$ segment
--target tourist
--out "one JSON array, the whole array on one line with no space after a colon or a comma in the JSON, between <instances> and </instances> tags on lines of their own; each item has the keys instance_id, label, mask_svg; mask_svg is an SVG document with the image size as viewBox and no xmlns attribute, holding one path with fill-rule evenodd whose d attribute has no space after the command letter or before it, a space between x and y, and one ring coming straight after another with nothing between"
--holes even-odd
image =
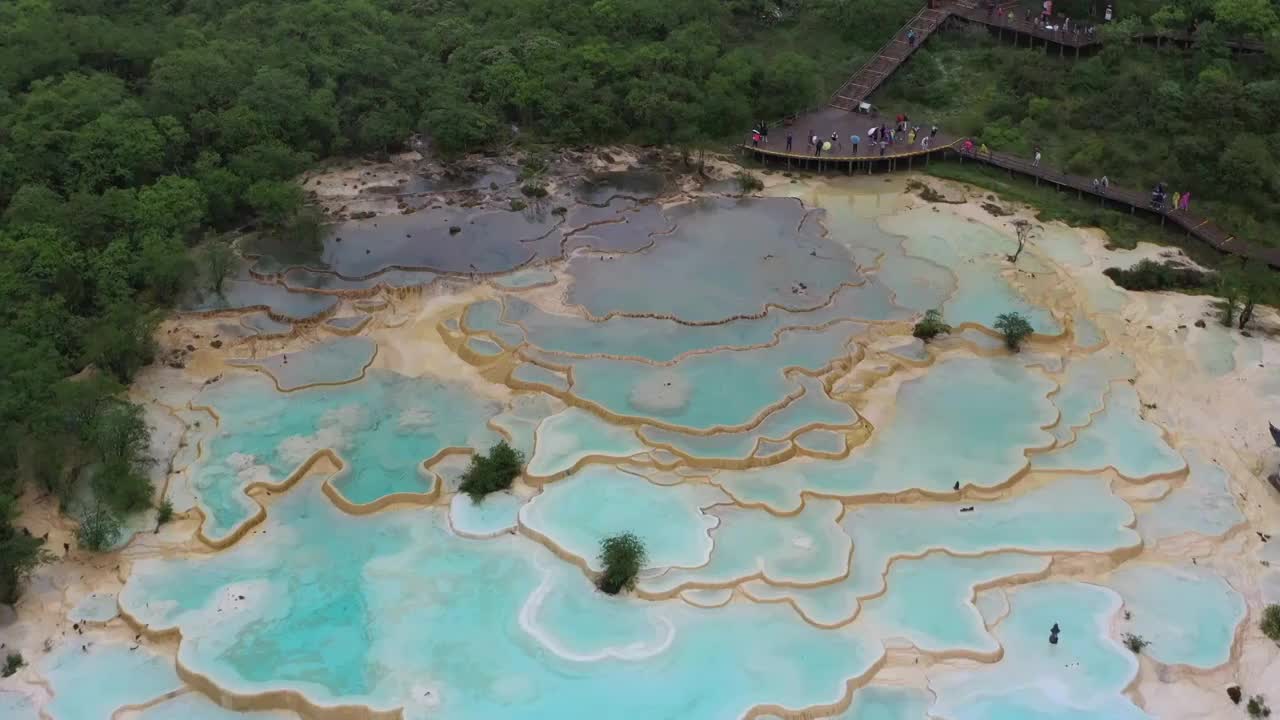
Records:
<instances>
[{"instance_id":1,"label":"tourist","mask_svg":"<svg viewBox=\"0 0 1280 720\"><path fill-rule=\"evenodd\" d=\"M883 157L886 153L886 151L888 144L885 140L881 140L879 144L879 154Z\"/></svg>"},{"instance_id":2,"label":"tourist","mask_svg":"<svg viewBox=\"0 0 1280 720\"><path fill-rule=\"evenodd\" d=\"M973 155L974 149L974 144L971 139L966 139L963 144L962 147L963 152L970 155Z\"/></svg>"},{"instance_id":3,"label":"tourist","mask_svg":"<svg viewBox=\"0 0 1280 720\"><path fill-rule=\"evenodd\" d=\"M761 121L760 126L761 130L760 131L762 137L762 141L767 145L768 141L768 126L767 122Z\"/></svg>"},{"instance_id":4,"label":"tourist","mask_svg":"<svg viewBox=\"0 0 1280 720\"><path fill-rule=\"evenodd\" d=\"M858 154L858 150L860 142L860 138L857 134L850 135L851 150L851 154L855 156Z\"/></svg>"},{"instance_id":5,"label":"tourist","mask_svg":"<svg viewBox=\"0 0 1280 720\"><path fill-rule=\"evenodd\" d=\"M984 141L979 148L979 155L985 155L990 158L991 154L992 153Z\"/></svg>"},{"instance_id":6,"label":"tourist","mask_svg":"<svg viewBox=\"0 0 1280 720\"><path fill-rule=\"evenodd\" d=\"M874 126L868 129L868 134L869 140L874 143L878 141L879 130L879 126Z\"/></svg>"},{"instance_id":7,"label":"tourist","mask_svg":"<svg viewBox=\"0 0 1280 720\"><path fill-rule=\"evenodd\" d=\"M1031 21L1031 8L1029 7L1025 9L1024 17L1024 21L1029 22Z\"/></svg>"},{"instance_id":8,"label":"tourist","mask_svg":"<svg viewBox=\"0 0 1280 720\"><path fill-rule=\"evenodd\" d=\"M1104 189L1109 187L1109 180L1107 176L1103 175L1101 179L1101 184Z\"/></svg>"},{"instance_id":9,"label":"tourist","mask_svg":"<svg viewBox=\"0 0 1280 720\"><path fill-rule=\"evenodd\" d=\"M908 132L908 145L914 145L916 138L916 131L914 128Z\"/></svg>"},{"instance_id":10,"label":"tourist","mask_svg":"<svg viewBox=\"0 0 1280 720\"><path fill-rule=\"evenodd\" d=\"M811 148L816 140L816 135L811 129L808 134L808 141Z\"/></svg>"},{"instance_id":11,"label":"tourist","mask_svg":"<svg viewBox=\"0 0 1280 720\"><path fill-rule=\"evenodd\" d=\"M838 131L833 130L830 137L830 141L833 147L838 147L839 138Z\"/></svg>"},{"instance_id":12,"label":"tourist","mask_svg":"<svg viewBox=\"0 0 1280 720\"><path fill-rule=\"evenodd\" d=\"M1037 146L1034 152L1034 157L1032 165L1034 167L1039 167L1041 159L1041 152L1039 147Z\"/></svg>"},{"instance_id":13,"label":"tourist","mask_svg":"<svg viewBox=\"0 0 1280 720\"><path fill-rule=\"evenodd\" d=\"M923 150L927 150L929 146L930 140L930 136L927 135L921 138L921 147Z\"/></svg>"},{"instance_id":14,"label":"tourist","mask_svg":"<svg viewBox=\"0 0 1280 720\"><path fill-rule=\"evenodd\" d=\"M789 130L786 135L786 151L791 153L793 145L793 133Z\"/></svg>"},{"instance_id":15,"label":"tourist","mask_svg":"<svg viewBox=\"0 0 1280 720\"><path fill-rule=\"evenodd\" d=\"M909 29L907 36L908 42L910 46L914 47L917 37L914 29Z\"/></svg>"},{"instance_id":16,"label":"tourist","mask_svg":"<svg viewBox=\"0 0 1280 720\"><path fill-rule=\"evenodd\" d=\"M1177 191L1173 193L1171 209L1173 210L1177 210L1181 208L1181 193Z\"/></svg>"},{"instance_id":17,"label":"tourist","mask_svg":"<svg viewBox=\"0 0 1280 720\"><path fill-rule=\"evenodd\" d=\"M1099 179L1095 177L1092 181L1091 184L1094 193L1100 192L1099 191L1101 184Z\"/></svg>"},{"instance_id":18,"label":"tourist","mask_svg":"<svg viewBox=\"0 0 1280 720\"><path fill-rule=\"evenodd\" d=\"M1191 195L1191 191L1187 191L1182 194L1181 201L1181 205L1180 209L1185 212L1189 210L1189 204Z\"/></svg>"},{"instance_id":19,"label":"tourist","mask_svg":"<svg viewBox=\"0 0 1280 720\"><path fill-rule=\"evenodd\" d=\"M820 157L822 149L822 140L816 136L814 136L814 157Z\"/></svg>"},{"instance_id":20,"label":"tourist","mask_svg":"<svg viewBox=\"0 0 1280 720\"><path fill-rule=\"evenodd\" d=\"M1049 641L1050 645L1057 645L1059 641L1059 637L1060 631L1059 625L1055 622L1050 630Z\"/></svg>"},{"instance_id":21,"label":"tourist","mask_svg":"<svg viewBox=\"0 0 1280 720\"><path fill-rule=\"evenodd\" d=\"M758 130L754 130L752 136L753 147L759 147L760 142L761 138L761 134Z\"/></svg>"},{"instance_id":22,"label":"tourist","mask_svg":"<svg viewBox=\"0 0 1280 720\"><path fill-rule=\"evenodd\" d=\"M931 138L935 137L938 131L938 127L936 125L932 125L930 132L930 138Z\"/></svg>"}]
</instances>

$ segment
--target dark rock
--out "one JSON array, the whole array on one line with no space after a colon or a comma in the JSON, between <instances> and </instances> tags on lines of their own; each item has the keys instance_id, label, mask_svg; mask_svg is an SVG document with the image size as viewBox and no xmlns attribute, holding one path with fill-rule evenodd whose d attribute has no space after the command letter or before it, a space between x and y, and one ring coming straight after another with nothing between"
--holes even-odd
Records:
<instances>
[{"instance_id":1,"label":"dark rock","mask_svg":"<svg viewBox=\"0 0 1280 720\"><path fill-rule=\"evenodd\" d=\"M455 235L461 232L461 227L454 225L455 226L450 226L449 231L451 235Z\"/></svg>"},{"instance_id":2,"label":"dark rock","mask_svg":"<svg viewBox=\"0 0 1280 720\"><path fill-rule=\"evenodd\" d=\"M1206 324L1204 320L1200 318L1200 320L1195 321L1194 325L1198 328L1205 328Z\"/></svg>"},{"instance_id":3,"label":"dark rock","mask_svg":"<svg viewBox=\"0 0 1280 720\"><path fill-rule=\"evenodd\" d=\"M1234 704L1238 705L1242 699L1242 693L1241 688L1237 685L1232 685L1227 688L1226 691L1229 698Z\"/></svg>"},{"instance_id":4,"label":"dark rock","mask_svg":"<svg viewBox=\"0 0 1280 720\"><path fill-rule=\"evenodd\" d=\"M223 343L221 340L214 340L210 342L210 346L216 349L222 347Z\"/></svg>"},{"instance_id":5,"label":"dark rock","mask_svg":"<svg viewBox=\"0 0 1280 720\"><path fill-rule=\"evenodd\" d=\"M194 345L188 344L185 349L189 352L194 352L196 349Z\"/></svg>"},{"instance_id":6,"label":"dark rock","mask_svg":"<svg viewBox=\"0 0 1280 720\"><path fill-rule=\"evenodd\" d=\"M1240 334L1245 337L1250 338L1252 337L1252 335L1249 331L1245 330L1241 330Z\"/></svg>"}]
</instances>

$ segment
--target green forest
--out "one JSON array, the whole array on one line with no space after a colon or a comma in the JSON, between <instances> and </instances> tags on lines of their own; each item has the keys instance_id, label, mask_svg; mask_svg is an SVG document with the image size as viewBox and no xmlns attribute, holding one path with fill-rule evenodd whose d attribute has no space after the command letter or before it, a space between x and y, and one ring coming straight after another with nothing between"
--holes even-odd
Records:
<instances>
[{"instance_id":1,"label":"green forest","mask_svg":"<svg viewBox=\"0 0 1280 720\"><path fill-rule=\"evenodd\" d=\"M442 157L525 144L561 146L624 142L722 149L760 118L775 118L818 104L919 8L920 0L7 0L0 9L0 600L13 602L28 571L43 558L42 542L23 531L16 500L28 488L70 511L76 490L88 483L96 505L81 509L86 547L109 544L112 522L151 505L147 428L141 412L122 391L153 354L151 335L158 318L201 272L200 255L224 256L229 235L250 228L294 238L316 222L294 177L328 158L386 156L419 135ZM948 131L980 133L995 148L1021 151L1040 144L1050 161L1141 186L1159 179L1189 190L1228 227L1263 243L1280 221L1280 209L1268 201L1280 188L1273 148L1280 89L1274 54L1234 60L1215 36L1274 33L1276 10L1267 0L1186 0L1133 7L1142 21L1176 26L1203 19L1207 41L1191 54L1112 43L1099 56L1073 63L996 45L982 33L942 33L903 71L877 102L940 122Z\"/></svg>"}]
</instances>

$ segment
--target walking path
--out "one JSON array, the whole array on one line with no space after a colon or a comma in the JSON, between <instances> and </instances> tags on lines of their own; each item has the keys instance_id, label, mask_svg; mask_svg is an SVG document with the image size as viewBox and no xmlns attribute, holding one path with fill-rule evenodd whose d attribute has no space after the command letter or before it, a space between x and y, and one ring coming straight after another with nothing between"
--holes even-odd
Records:
<instances>
[{"instance_id":1,"label":"walking path","mask_svg":"<svg viewBox=\"0 0 1280 720\"><path fill-rule=\"evenodd\" d=\"M1057 172L1012 154L995 152L962 152L964 139L940 133L930 139L929 148L922 148L919 139L913 144L899 143L883 148L870 141L869 130L884 125L892 130L896 119L883 117L863 103L949 16L994 27L1003 27L1046 42L1076 49L1101 42L1096 37L1046 30L1016 18L996 24L995 15L963 3L933 3L935 7L925 7L905 25L831 97L828 106L797 115L772 134L773 141L757 147L749 141L742 147L764 163L783 162L789 167L869 173L875 170L913 170L918 162L926 165L933 159L953 159L977 161L1055 185L1058 189L1073 188L1082 199L1085 193L1098 198L1104 206L1109 202L1158 217L1163 226L1169 220L1219 252L1264 262L1280 270L1280 249L1245 242L1203 218L1184 211L1150 206L1150 193L1114 187L1094 187L1092 179ZM820 142L829 140L832 132L838 137L828 154L816 154L808 139L816 134ZM1172 42L1192 43L1190 36L1161 35ZM855 149L850 136L858 136L860 142ZM921 135L929 136L929 127L921 127ZM915 43L909 42L909 33L915 33Z\"/></svg>"}]
</instances>

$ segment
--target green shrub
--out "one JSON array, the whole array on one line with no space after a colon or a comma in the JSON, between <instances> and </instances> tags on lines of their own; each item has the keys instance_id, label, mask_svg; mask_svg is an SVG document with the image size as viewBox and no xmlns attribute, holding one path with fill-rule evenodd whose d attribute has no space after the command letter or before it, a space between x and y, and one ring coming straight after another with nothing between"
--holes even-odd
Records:
<instances>
[{"instance_id":1,"label":"green shrub","mask_svg":"<svg viewBox=\"0 0 1280 720\"><path fill-rule=\"evenodd\" d=\"M763 181L752 173L745 171L739 171L735 177L739 189L742 194L747 194L762 190L764 187Z\"/></svg>"},{"instance_id":2,"label":"green shrub","mask_svg":"<svg viewBox=\"0 0 1280 720\"><path fill-rule=\"evenodd\" d=\"M547 173L550 168L550 164L548 158L542 152L533 152L528 155L520 162L519 175L520 180L527 180L541 177Z\"/></svg>"},{"instance_id":3,"label":"green shrub","mask_svg":"<svg viewBox=\"0 0 1280 720\"><path fill-rule=\"evenodd\" d=\"M952 327L943 322L941 311L937 309L931 309L926 312L924 318L915 325L913 331L913 336L922 340L927 343L939 334L946 334L951 332Z\"/></svg>"},{"instance_id":4,"label":"green shrub","mask_svg":"<svg viewBox=\"0 0 1280 720\"><path fill-rule=\"evenodd\" d=\"M171 521L174 515L174 508L171 501L167 498L163 498L157 507L157 521L158 525L163 525Z\"/></svg>"},{"instance_id":5,"label":"green shrub","mask_svg":"<svg viewBox=\"0 0 1280 720\"><path fill-rule=\"evenodd\" d=\"M121 531L121 522L107 507L100 505L83 514L76 532L76 536L80 546L91 551L100 552L110 548L119 538Z\"/></svg>"},{"instance_id":6,"label":"green shrub","mask_svg":"<svg viewBox=\"0 0 1280 720\"><path fill-rule=\"evenodd\" d=\"M1255 695L1249 699L1246 708L1248 713L1251 718L1257 719L1269 717L1271 712L1265 701L1264 695Z\"/></svg>"},{"instance_id":7,"label":"green shrub","mask_svg":"<svg viewBox=\"0 0 1280 720\"><path fill-rule=\"evenodd\" d=\"M1161 263L1146 258L1129 269L1107 268L1103 273L1119 286L1129 290L1144 291L1203 289L1207 287L1211 278L1209 274L1168 261Z\"/></svg>"},{"instance_id":8,"label":"green shrub","mask_svg":"<svg viewBox=\"0 0 1280 720\"><path fill-rule=\"evenodd\" d=\"M144 467L151 461L148 453L150 434L139 406L130 403L108 402L103 405L90 426L91 440L101 459L92 481L95 497L117 512L126 513L144 508L151 504L152 485Z\"/></svg>"},{"instance_id":9,"label":"green shrub","mask_svg":"<svg viewBox=\"0 0 1280 720\"><path fill-rule=\"evenodd\" d=\"M623 590L633 589L637 577L647 558L647 553L642 541L632 533L622 533L602 540L599 558L603 566L603 571L597 583L599 590L611 595L617 594Z\"/></svg>"},{"instance_id":10,"label":"green shrub","mask_svg":"<svg viewBox=\"0 0 1280 720\"><path fill-rule=\"evenodd\" d=\"M1033 329L1029 322L1019 313L1013 312L999 315L996 320L994 328L1003 334L1005 345L1011 352L1018 352L1023 342L1034 333Z\"/></svg>"},{"instance_id":11,"label":"green shrub","mask_svg":"<svg viewBox=\"0 0 1280 720\"><path fill-rule=\"evenodd\" d=\"M527 207L527 203L520 199L514 198L510 200L510 211L519 212L525 210Z\"/></svg>"},{"instance_id":12,"label":"green shrub","mask_svg":"<svg viewBox=\"0 0 1280 720\"><path fill-rule=\"evenodd\" d=\"M20 653L14 652L7 655L3 668L0 671L0 677L9 677L13 675L26 665L23 657Z\"/></svg>"},{"instance_id":13,"label":"green shrub","mask_svg":"<svg viewBox=\"0 0 1280 720\"><path fill-rule=\"evenodd\" d=\"M544 184L540 182L530 181L524 183L521 187L521 192L526 196L533 198L543 198L547 196L548 192Z\"/></svg>"},{"instance_id":14,"label":"green shrub","mask_svg":"<svg viewBox=\"0 0 1280 720\"><path fill-rule=\"evenodd\" d=\"M1264 610L1260 627L1265 636L1274 641L1280 642L1280 604L1270 604Z\"/></svg>"},{"instance_id":15,"label":"green shrub","mask_svg":"<svg viewBox=\"0 0 1280 720\"><path fill-rule=\"evenodd\" d=\"M474 454L468 467L461 478L460 491L466 494L476 503L480 503L487 494L494 492L509 489L515 478L523 472L524 454L512 448L505 440L490 448L487 455Z\"/></svg>"},{"instance_id":16,"label":"green shrub","mask_svg":"<svg viewBox=\"0 0 1280 720\"><path fill-rule=\"evenodd\" d=\"M1123 644L1135 654L1140 654L1146 647L1150 645L1150 642L1146 640L1142 636L1130 633L1123 634Z\"/></svg>"}]
</instances>

